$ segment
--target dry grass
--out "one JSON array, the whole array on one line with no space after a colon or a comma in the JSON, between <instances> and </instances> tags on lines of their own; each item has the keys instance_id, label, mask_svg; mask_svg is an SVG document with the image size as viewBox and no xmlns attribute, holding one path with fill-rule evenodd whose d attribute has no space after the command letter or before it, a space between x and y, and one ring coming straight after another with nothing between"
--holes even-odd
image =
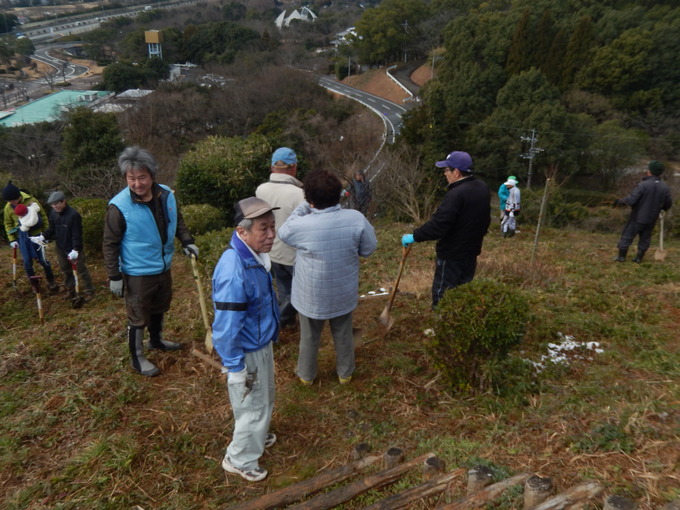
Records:
<instances>
[{"instance_id":1,"label":"dry grass","mask_svg":"<svg viewBox=\"0 0 680 510\"><path fill-rule=\"evenodd\" d=\"M552 476L561 490L589 478L597 480L611 492L633 497L644 510L679 495L678 467L680 460L677 326L680 312L677 290L678 246L671 240L667 261L613 265L615 236L546 231L535 266L529 264L533 234L529 230L505 241L494 231L487 237L477 276L497 279L523 289L534 318L523 347L527 356L536 356L561 326L581 340L603 341L605 353L545 376L542 392L516 400L448 394L426 353L424 332L431 320L429 289L433 268L433 245L416 245L410 253L392 314L397 322L387 334L376 320L385 305L386 297L362 298L355 315L356 325L363 328L365 344L357 353L358 370L350 386L340 386L334 373L334 356L327 332L321 352L319 377L312 387L301 387L294 376L297 334L285 331L275 349L277 365L277 402L272 426L280 441L260 461L271 473L265 482L253 485L223 473L219 463L230 437L232 422L223 376L186 352L150 354L164 372L158 378L142 379L130 370L124 334L125 316L122 302L109 295L101 262L93 259L92 269L98 283L98 297L79 311L57 296L45 296L46 324L38 324L33 297L22 277L20 298L12 293L9 257L0 268L0 295L4 304L0 329L0 505L4 508L217 508L264 494L347 462L347 453L354 444L368 441L377 453L398 445L411 457L434 450L451 469L484 460L507 472L528 470ZM203 349L204 331L189 262L178 255L173 268L176 295L167 322L168 337ZM397 239L411 227L378 225L380 249L362 265L362 292L392 286L402 251ZM383 496L373 492L345 509L358 508ZM610 425L622 435L609 437L600 432ZM463 491L462 480L452 491Z\"/></svg>"}]
</instances>

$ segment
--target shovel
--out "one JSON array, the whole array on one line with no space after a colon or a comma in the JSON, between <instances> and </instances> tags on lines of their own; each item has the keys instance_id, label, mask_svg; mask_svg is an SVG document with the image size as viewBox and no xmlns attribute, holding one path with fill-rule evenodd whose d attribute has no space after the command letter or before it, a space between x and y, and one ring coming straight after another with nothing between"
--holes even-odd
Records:
<instances>
[{"instance_id":1,"label":"shovel","mask_svg":"<svg viewBox=\"0 0 680 510\"><path fill-rule=\"evenodd\" d=\"M72 308L77 309L81 308L84 302L84 297L80 294L80 290L78 276L76 267L77 265L77 260L70 260L75 283L75 288L76 296L72 298Z\"/></svg>"},{"instance_id":2,"label":"shovel","mask_svg":"<svg viewBox=\"0 0 680 510\"><path fill-rule=\"evenodd\" d=\"M19 293L17 285L17 248L15 245L13 248L13 264L12 268L13 280L13 287L16 294L19 295Z\"/></svg>"},{"instance_id":3,"label":"shovel","mask_svg":"<svg viewBox=\"0 0 680 510\"><path fill-rule=\"evenodd\" d=\"M659 261L663 261L666 257L667 252L664 248L664 219L665 215L664 212L660 212L660 225L659 244L659 248L655 251L654 256L654 260Z\"/></svg>"},{"instance_id":4,"label":"shovel","mask_svg":"<svg viewBox=\"0 0 680 510\"><path fill-rule=\"evenodd\" d=\"M394 301L400 280L404 267L406 259L411 249L411 245L402 248L402 258L400 263L398 275L387 304L383 311L379 317L379 321L386 327L387 331L392 327L394 320L391 316L390 312Z\"/></svg>"},{"instance_id":5,"label":"shovel","mask_svg":"<svg viewBox=\"0 0 680 510\"><path fill-rule=\"evenodd\" d=\"M212 353L213 349L211 324L208 315L204 294L203 288L201 283L199 270L196 258L192 253L191 260L193 275L197 285L201 310L204 323L206 329L205 346L208 353Z\"/></svg>"},{"instance_id":6,"label":"shovel","mask_svg":"<svg viewBox=\"0 0 680 510\"><path fill-rule=\"evenodd\" d=\"M30 277L30 282L33 289L36 295L37 306L41 323L44 324L44 313L43 309L40 288L40 283L41 277L36 275Z\"/></svg>"}]
</instances>

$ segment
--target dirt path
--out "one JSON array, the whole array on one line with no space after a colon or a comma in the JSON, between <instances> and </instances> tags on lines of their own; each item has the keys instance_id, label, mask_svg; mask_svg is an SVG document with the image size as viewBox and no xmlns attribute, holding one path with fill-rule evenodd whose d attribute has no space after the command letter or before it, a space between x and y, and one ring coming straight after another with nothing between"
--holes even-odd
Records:
<instances>
[{"instance_id":1,"label":"dirt path","mask_svg":"<svg viewBox=\"0 0 680 510\"><path fill-rule=\"evenodd\" d=\"M372 69L362 74L348 77L343 80L343 83L388 100L400 105L411 96L388 76L385 69L380 69ZM420 86L424 85L430 77L430 69L426 64L417 69L411 76L412 81Z\"/></svg>"}]
</instances>

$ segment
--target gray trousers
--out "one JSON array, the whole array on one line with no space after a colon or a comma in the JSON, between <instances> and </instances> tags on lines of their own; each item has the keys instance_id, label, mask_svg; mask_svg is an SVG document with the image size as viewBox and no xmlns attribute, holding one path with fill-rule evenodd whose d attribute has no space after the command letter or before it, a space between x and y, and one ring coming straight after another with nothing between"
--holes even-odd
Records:
<instances>
[{"instance_id":1,"label":"gray trousers","mask_svg":"<svg viewBox=\"0 0 680 510\"><path fill-rule=\"evenodd\" d=\"M300 378L310 381L316 379L318 368L318 353L320 345L320 339L323 327L326 320L312 319L299 314L300 324L300 341L297 374ZM349 378L355 370L355 358L352 327L352 312L344 315L327 320L329 324L334 343L336 358L336 371L338 376L342 378Z\"/></svg>"},{"instance_id":2,"label":"gray trousers","mask_svg":"<svg viewBox=\"0 0 680 510\"><path fill-rule=\"evenodd\" d=\"M265 438L269 430L275 399L275 381L273 351L272 341L268 345L257 351L245 354L245 363L248 373L253 373L257 368L257 376L251 392L243 399L245 384L227 384L230 401L234 417L234 429L231 443L227 447L226 454L233 466L248 471L258 467L258 461L264 451Z\"/></svg>"}]
</instances>

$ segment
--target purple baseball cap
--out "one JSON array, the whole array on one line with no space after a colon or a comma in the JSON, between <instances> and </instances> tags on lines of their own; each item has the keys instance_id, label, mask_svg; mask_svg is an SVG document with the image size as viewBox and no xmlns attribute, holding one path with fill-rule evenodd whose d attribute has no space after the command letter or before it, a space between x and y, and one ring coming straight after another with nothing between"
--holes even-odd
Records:
<instances>
[{"instance_id":1,"label":"purple baseball cap","mask_svg":"<svg viewBox=\"0 0 680 510\"><path fill-rule=\"evenodd\" d=\"M464 172L472 172L472 158L467 152L455 151L449 154L445 160L436 162L435 166L439 168L456 168Z\"/></svg>"}]
</instances>

